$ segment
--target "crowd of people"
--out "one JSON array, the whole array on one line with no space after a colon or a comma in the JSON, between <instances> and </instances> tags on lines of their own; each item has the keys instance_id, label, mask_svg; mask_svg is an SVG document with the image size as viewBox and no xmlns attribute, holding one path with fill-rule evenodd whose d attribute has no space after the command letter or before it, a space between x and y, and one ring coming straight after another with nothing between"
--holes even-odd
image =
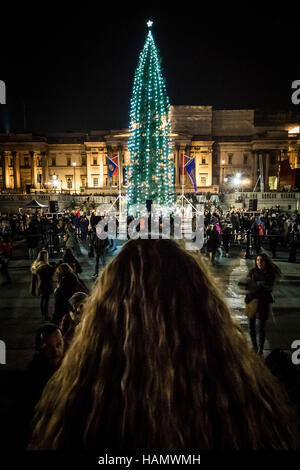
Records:
<instances>
[{"instance_id":1,"label":"crowd of people","mask_svg":"<svg viewBox=\"0 0 300 470\"><path fill-rule=\"evenodd\" d=\"M204 232L205 244L205 249L209 253L212 264L215 264L215 259L217 255L230 256L230 245L235 244L244 245L250 259L252 253L258 255L264 247L271 251L273 259L277 257L278 247L288 251L288 262L296 262L297 258L297 249L300 245L300 237L299 233L300 225L300 214L297 212L292 215L269 210L253 213L243 209L223 211L219 208L209 207L204 211L204 222L205 228Z\"/></svg>"},{"instance_id":2,"label":"crowd of people","mask_svg":"<svg viewBox=\"0 0 300 470\"><path fill-rule=\"evenodd\" d=\"M205 243L202 251L207 253L214 265L218 256L231 256L231 244L242 244L254 252L254 264L242 286L245 290L245 312L249 319L249 329L252 351L240 326L235 323L223 298L202 259L185 251L178 240L129 240L110 264L106 266L106 255L109 244L115 250L115 242L97 237L96 227L100 217L95 214L81 215L79 211L66 212L62 218L47 220L44 216L18 217L13 231L10 218L1 221L1 239L14 240L20 235L25 237L31 262L30 294L40 298L41 316L46 323L37 331L35 343L36 353L29 366L21 411L21 445L28 445L28 449L163 449L300 449L299 430L299 394L290 394L286 386L288 379L262 360L265 340L265 328L273 301L272 290L282 274L271 258L260 250L266 244L275 259L277 245L289 249L290 262L293 242L297 249L300 218L298 212L292 216L270 211L255 214L242 210L223 211L208 203L205 207L204 218ZM87 247L88 256L95 258L95 283L91 291L80 277L82 267L78 257L80 244ZM48 308L53 295L53 310ZM99 273L100 262L104 269Z\"/></svg>"}]
</instances>

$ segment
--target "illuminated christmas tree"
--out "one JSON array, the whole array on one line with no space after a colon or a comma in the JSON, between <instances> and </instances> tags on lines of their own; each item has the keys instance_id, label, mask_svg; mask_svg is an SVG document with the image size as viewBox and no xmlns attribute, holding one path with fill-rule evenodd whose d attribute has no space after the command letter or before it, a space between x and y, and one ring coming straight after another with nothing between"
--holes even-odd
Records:
<instances>
[{"instance_id":1,"label":"illuminated christmas tree","mask_svg":"<svg viewBox=\"0 0 300 470\"><path fill-rule=\"evenodd\" d=\"M174 179L174 169L172 153L171 130L171 113L169 100L166 91L165 83L161 73L160 58L151 31L152 21L147 22L149 30L144 47L140 55L137 69L135 74L130 113L130 135L128 145L130 156L130 164L127 176L128 186L127 193L128 207L138 204L145 205L148 199L158 204L169 207L173 204L175 196Z\"/></svg>"}]
</instances>

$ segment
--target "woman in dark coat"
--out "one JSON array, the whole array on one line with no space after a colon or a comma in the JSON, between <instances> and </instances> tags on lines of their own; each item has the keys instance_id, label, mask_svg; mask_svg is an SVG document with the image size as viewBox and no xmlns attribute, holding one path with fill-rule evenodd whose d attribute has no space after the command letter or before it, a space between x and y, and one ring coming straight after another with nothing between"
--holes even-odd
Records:
<instances>
[{"instance_id":1,"label":"woman in dark coat","mask_svg":"<svg viewBox=\"0 0 300 470\"><path fill-rule=\"evenodd\" d=\"M68 263L76 274L78 274L82 272L82 269L80 264L74 255L71 248L65 248L64 251L63 257L62 259L63 263Z\"/></svg>"},{"instance_id":2,"label":"woman in dark coat","mask_svg":"<svg viewBox=\"0 0 300 470\"><path fill-rule=\"evenodd\" d=\"M48 254L47 250L41 250L33 264L31 265L32 279L32 294L36 295L41 297L41 313L45 320L49 320L48 308L50 295L53 293L53 282L52 278L55 271L56 266L48 264Z\"/></svg>"},{"instance_id":3,"label":"woman in dark coat","mask_svg":"<svg viewBox=\"0 0 300 470\"><path fill-rule=\"evenodd\" d=\"M245 312L249 320L249 331L252 344L254 349L260 355L264 354L263 353L264 344L266 335L265 330L266 323L269 317L271 305L274 301L272 296L272 292L275 282L280 279L281 274L280 270L264 252L256 256L255 263L255 267L249 271L247 281L246 288L248 293L245 298L246 308ZM258 345L257 342L257 332L258 334Z\"/></svg>"},{"instance_id":4,"label":"woman in dark coat","mask_svg":"<svg viewBox=\"0 0 300 470\"><path fill-rule=\"evenodd\" d=\"M76 275L70 265L66 263L62 263L56 268L57 284L57 288L55 289L54 300L54 311L53 322L59 326L61 320L63 316L67 314L69 310L69 300L75 292L81 291L82 289L79 283Z\"/></svg>"}]
</instances>

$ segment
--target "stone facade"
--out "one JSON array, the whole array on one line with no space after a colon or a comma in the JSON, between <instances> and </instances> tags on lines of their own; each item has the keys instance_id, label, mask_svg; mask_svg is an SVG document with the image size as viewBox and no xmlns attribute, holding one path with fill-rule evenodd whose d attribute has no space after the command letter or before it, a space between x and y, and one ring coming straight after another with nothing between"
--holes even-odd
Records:
<instances>
[{"instance_id":1,"label":"stone facade","mask_svg":"<svg viewBox=\"0 0 300 470\"><path fill-rule=\"evenodd\" d=\"M180 194L183 180L180 167L181 155L185 154L195 158L196 180L198 192L215 192L228 189L238 185L241 190L251 191L255 188L264 191L280 188L279 165L282 160L289 159L292 168L300 168L300 147L299 116L283 114L263 115L253 110L214 110L212 106L172 106L172 136L176 191ZM129 154L127 145L129 134L128 129L122 130L59 133L40 136L31 133L0 135L0 188L2 192L26 193L32 191L50 191L88 194L93 193L114 194L118 192L119 176L114 176L110 182L108 174L108 156L120 154L120 182L124 193L126 189L126 167L129 163ZM185 175L184 183L186 192L194 192L189 178ZM259 174L263 175L258 181Z\"/></svg>"}]
</instances>

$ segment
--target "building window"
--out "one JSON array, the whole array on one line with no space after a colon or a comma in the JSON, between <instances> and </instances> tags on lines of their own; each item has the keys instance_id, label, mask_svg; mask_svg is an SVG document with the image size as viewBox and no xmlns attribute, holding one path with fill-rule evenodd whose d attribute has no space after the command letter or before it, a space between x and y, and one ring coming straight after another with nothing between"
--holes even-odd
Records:
<instances>
[{"instance_id":1,"label":"building window","mask_svg":"<svg viewBox=\"0 0 300 470\"><path fill-rule=\"evenodd\" d=\"M228 164L231 165L233 160L233 155L232 154L228 154Z\"/></svg>"},{"instance_id":2,"label":"building window","mask_svg":"<svg viewBox=\"0 0 300 470\"><path fill-rule=\"evenodd\" d=\"M246 154L244 154L243 159L243 164L246 165L247 165L248 159L248 155Z\"/></svg>"},{"instance_id":3,"label":"building window","mask_svg":"<svg viewBox=\"0 0 300 470\"><path fill-rule=\"evenodd\" d=\"M56 166L56 157L52 157L52 166Z\"/></svg>"},{"instance_id":4,"label":"building window","mask_svg":"<svg viewBox=\"0 0 300 470\"><path fill-rule=\"evenodd\" d=\"M98 178L93 178L93 187L98 187Z\"/></svg>"},{"instance_id":5,"label":"building window","mask_svg":"<svg viewBox=\"0 0 300 470\"><path fill-rule=\"evenodd\" d=\"M67 187L68 189L72 189L72 179L73 178L69 177L67 179Z\"/></svg>"},{"instance_id":6,"label":"building window","mask_svg":"<svg viewBox=\"0 0 300 470\"><path fill-rule=\"evenodd\" d=\"M86 155L83 155L81 156L82 166L86 166L87 162Z\"/></svg>"},{"instance_id":7,"label":"building window","mask_svg":"<svg viewBox=\"0 0 300 470\"><path fill-rule=\"evenodd\" d=\"M25 167L29 167L29 157L24 157L24 165Z\"/></svg>"},{"instance_id":8,"label":"building window","mask_svg":"<svg viewBox=\"0 0 300 470\"><path fill-rule=\"evenodd\" d=\"M86 177L81 177L81 187L85 188L86 186Z\"/></svg>"},{"instance_id":9,"label":"building window","mask_svg":"<svg viewBox=\"0 0 300 470\"><path fill-rule=\"evenodd\" d=\"M206 164L206 158L204 157L202 157L202 164Z\"/></svg>"},{"instance_id":10,"label":"building window","mask_svg":"<svg viewBox=\"0 0 300 470\"><path fill-rule=\"evenodd\" d=\"M98 165L98 162L97 157L93 157L93 165Z\"/></svg>"},{"instance_id":11,"label":"building window","mask_svg":"<svg viewBox=\"0 0 300 470\"><path fill-rule=\"evenodd\" d=\"M71 157L67 157L67 166L71 166Z\"/></svg>"}]
</instances>

